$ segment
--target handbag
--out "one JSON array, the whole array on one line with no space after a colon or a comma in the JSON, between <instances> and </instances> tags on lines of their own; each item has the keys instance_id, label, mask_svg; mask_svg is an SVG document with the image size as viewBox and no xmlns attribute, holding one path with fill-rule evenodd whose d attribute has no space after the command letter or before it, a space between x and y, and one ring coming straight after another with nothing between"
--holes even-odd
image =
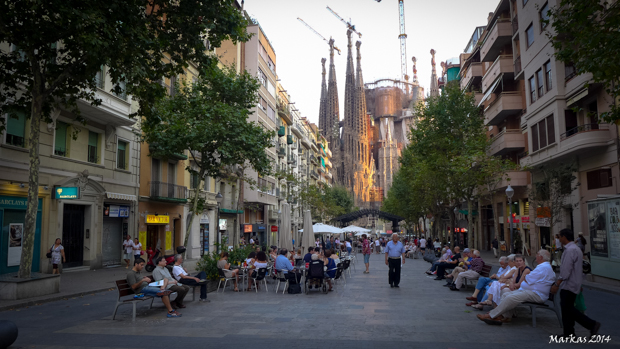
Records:
<instances>
[{"instance_id":1,"label":"handbag","mask_svg":"<svg viewBox=\"0 0 620 349\"><path fill-rule=\"evenodd\" d=\"M52 258L52 254L51 249L53 248L53 244L51 248L50 246L50 252L49 250L46 254L46 258L50 259Z\"/></svg>"},{"instance_id":2,"label":"handbag","mask_svg":"<svg viewBox=\"0 0 620 349\"><path fill-rule=\"evenodd\" d=\"M582 290L577 296L575 300L575 304L574 305L577 310L582 313L584 313L586 310L585 300L583 294Z\"/></svg>"}]
</instances>

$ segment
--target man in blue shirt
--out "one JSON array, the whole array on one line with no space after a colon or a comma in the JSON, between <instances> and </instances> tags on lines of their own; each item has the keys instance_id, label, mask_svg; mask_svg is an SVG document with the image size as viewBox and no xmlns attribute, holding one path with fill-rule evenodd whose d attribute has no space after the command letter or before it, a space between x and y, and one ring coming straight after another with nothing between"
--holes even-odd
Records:
<instances>
[{"instance_id":1,"label":"man in blue shirt","mask_svg":"<svg viewBox=\"0 0 620 349\"><path fill-rule=\"evenodd\" d=\"M304 262L306 263L310 263L312 260L312 254L314 254L315 247L310 247L308 248L308 252L304 257Z\"/></svg>"},{"instance_id":2,"label":"man in blue shirt","mask_svg":"<svg viewBox=\"0 0 620 349\"><path fill-rule=\"evenodd\" d=\"M385 262L389 267L389 283L391 287L399 287L400 280L401 264L405 264L405 249L403 245L399 240L399 235L395 233L391 235L393 240L388 242L385 248Z\"/></svg>"},{"instance_id":3,"label":"man in blue shirt","mask_svg":"<svg viewBox=\"0 0 620 349\"><path fill-rule=\"evenodd\" d=\"M286 274L294 269L291 262L290 261L286 256L287 256L288 250L284 248L280 250L280 255L276 258L275 265L276 270L281 271L285 274Z\"/></svg>"}]
</instances>

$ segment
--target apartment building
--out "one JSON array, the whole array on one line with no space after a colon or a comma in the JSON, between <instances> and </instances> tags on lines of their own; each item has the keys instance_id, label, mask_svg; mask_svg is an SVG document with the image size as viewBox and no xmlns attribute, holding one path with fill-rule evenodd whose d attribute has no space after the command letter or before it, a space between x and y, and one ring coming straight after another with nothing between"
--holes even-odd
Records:
<instances>
[{"instance_id":1,"label":"apartment building","mask_svg":"<svg viewBox=\"0 0 620 349\"><path fill-rule=\"evenodd\" d=\"M77 117L68 110L61 109L53 111L51 123L40 125L40 163L39 202L34 252L33 271L52 272L45 254L56 238L60 238L65 249L66 262L63 268L94 269L121 264L121 248L123 235L136 236L139 218L137 201L139 182L139 171L141 146L135 135L135 120L128 117L136 109L131 98L124 93L115 94L110 91L113 87L105 67L96 75L97 89L94 94L103 102L98 107L84 101L77 101L84 123L77 121ZM27 199L29 166L28 159L28 138L30 123L25 114L5 115L6 129L2 132L0 142L0 225L4 227L0 247L0 274L16 272L19 266L21 251L19 236L23 230ZM0 47L5 53L15 48L4 43Z\"/></svg>"}]
</instances>

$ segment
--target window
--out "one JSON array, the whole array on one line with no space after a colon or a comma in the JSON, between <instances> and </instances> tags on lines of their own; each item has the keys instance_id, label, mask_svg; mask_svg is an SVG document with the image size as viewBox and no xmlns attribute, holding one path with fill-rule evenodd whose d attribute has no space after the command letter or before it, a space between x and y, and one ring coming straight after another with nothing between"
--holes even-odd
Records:
<instances>
[{"instance_id":1,"label":"window","mask_svg":"<svg viewBox=\"0 0 620 349\"><path fill-rule=\"evenodd\" d=\"M200 187L200 179L198 174L193 172L190 175L190 189L195 189Z\"/></svg>"},{"instance_id":2,"label":"window","mask_svg":"<svg viewBox=\"0 0 620 349\"><path fill-rule=\"evenodd\" d=\"M177 76L172 76L170 79L169 94L170 96L174 96L178 90L177 89L177 83L179 79Z\"/></svg>"},{"instance_id":3,"label":"window","mask_svg":"<svg viewBox=\"0 0 620 349\"><path fill-rule=\"evenodd\" d=\"M587 182L588 190L598 189L601 188L608 187L612 186L612 178L611 169L600 169L588 172L587 173Z\"/></svg>"},{"instance_id":4,"label":"window","mask_svg":"<svg viewBox=\"0 0 620 349\"><path fill-rule=\"evenodd\" d=\"M273 84L268 80L267 79L267 84L266 86L268 90L269 93L275 98L277 98L276 93L275 85Z\"/></svg>"},{"instance_id":5,"label":"window","mask_svg":"<svg viewBox=\"0 0 620 349\"><path fill-rule=\"evenodd\" d=\"M536 86L535 77L531 77L529 80L530 98L530 104L531 104L536 101Z\"/></svg>"},{"instance_id":6,"label":"window","mask_svg":"<svg viewBox=\"0 0 620 349\"><path fill-rule=\"evenodd\" d=\"M532 151L536 151L540 149L544 148L549 145L555 143L555 131L553 115L551 115L531 127L532 145Z\"/></svg>"},{"instance_id":7,"label":"window","mask_svg":"<svg viewBox=\"0 0 620 349\"><path fill-rule=\"evenodd\" d=\"M261 96L259 96L259 109L260 107L263 111L267 111L267 105L268 105L266 100Z\"/></svg>"},{"instance_id":8,"label":"window","mask_svg":"<svg viewBox=\"0 0 620 349\"><path fill-rule=\"evenodd\" d=\"M276 120L275 111L272 107L268 105L267 114L270 120L272 120L275 124Z\"/></svg>"},{"instance_id":9,"label":"window","mask_svg":"<svg viewBox=\"0 0 620 349\"><path fill-rule=\"evenodd\" d=\"M99 163L98 148L99 138L99 134L95 132L91 131L89 131L88 150L88 157L87 161L93 163Z\"/></svg>"},{"instance_id":10,"label":"window","mask_svg":"<svg viewBox=\"0 0 620 349\"><path fill-rule=\"evenodd\" d=\"M548 24L549 17L548 10L549 12L549 8L548 3L545 3L542 7L539 13L541 29L541 31L545 29Z\"/></svg>"},{"instance_id":11,"label":"window","mask_svg":"<svg viewBox=\"0 0 620 349\"><path fill-rule=\"evenodd\" d=\"M532 45L534 41L534 37L533 24L530 24L527 28L525 32L526 36L526 40L527 48L528 48Z\"/></svg>"},{"instance_id":12,"label":"window","mask_svg":"<svg viewBox=\"0 0 620 349\"><path fill-rule=\"evenodd\" d=\"M104 89L105 83L105 73L104 66L101 66L100 70L96 73L95 80L96 87L103 89Z\"/></svg>"},{"instance_id":13,"label":"window","mask_svg":"<svg viewBox=\"0 0 620 349\"><path fill-rule=\"evenodd\" d=\"M263 71L262 71L259 67L257 76L262 85L264 85L266 88L268 85L268 81L267 77Z\"/></svg>"},{"instance_id":14,"label":"window","mask_svg":"<svg viewBox=\"0 0 620 349\"><path fill-rule=\"evenodd\" d=\"M128 99L127 98L126 89L126 83L125 81L122 81L118 82L117 86L120 90L118 93L113 91L113 94L118 97L124 100Z\"/></svg>"},{"instance_id":15,"label":"window","mask_svg":"<svg viewBox=\"0 0 620 349\"><path fill-rule=\"evenodd\" d=\"M565 81L567 81L571 79L578 74L573 64L571 63L566 63L565 66Z\"/></svg>"},{"instance_id":16,"label":"window","mask_svg":"<svg viewBox=\"0 0 620 349\"><path fill-rule=\"evenodd\" d=\"M161 181L161 160L153 158L152 160L151 177L152 181L157 182Z\"/></svg>"},{"instance_id":17,"label":"window","mask_svg":"<svg viewBox=\"0 0 620 349\"><path fill-rule=\"evenodd\" d=\"M551 64L549 60L548 62L544 64L545 78L546 88L548 93L553 87L552 77Z\"/></svg>"},{"instance_id":18,"label":"window","mask_svg":"<svg viewBox=\"0 0 620 349\"><path fill-rule=\"evenodd\" d=\"M127 170L128 167L129 143L125 141L119 140L117 146L117 167L118 169Z\"/></svg>"},{"instance_id":19,"label":"window","mask_svg":"<svg viewBox=\"0 0 620 349\"><path fill-rule=\"evenodd\" d=\"M7 122L6 131L6 144L21 147L25 147L25 135L26 117L24 113L20 112L16 112L14 113L9 113Z\"/></svg>"},{"instance_id":20,"label":"window","mask_svg":"<svg viewBox=\"0 0 620 349\"><path fill-rule=\"evenodd\" d=\"M11 52L18 52L16 53L20 56L19 57L18 61L21 61L22 62L26 60L26 55L24 51L20 49L17 45L13 44L11 48Z\"/></svg>"},{"instance_id":21,"label":"window","mask_svg":"<svg viewBox=\"0 0 620 349\"><path fill-rule=\"evenodd\" d=\"M56 126L56 130L54 148L54 154L60 156L68 156L67 149L67 140L68 124L61 121L57 121Z\"/></svg>"},{"instance_id":22,"label":"window","mask_svg":"<svg viewBox=\"0 0 620 349\"><path fill-rule=\"evenodd\" d=\"M544 86L543 73L542 69L541 69L536 72L537 85L538 91L538 98L541 98L544 94Z\"/></svg>"},{"instance_id":23,"label":"window","mask_svg":"<svg viewBox=\"0 0 620 349\"><path fill-rule=\"evenodd\" d=\"M207 177L204 178L204 190L208 192L212 191L211 190L211 185L210 187L211 179L211 178L207 176Z\"/></svg>"},{"instance_id":24,"label":"window","mask_svg":"<svg viewBox=\"0 0 620 349\"><path fill-rule=\"evenodd\" d=\"M176 184L176 163L170 162L168 164L168 183L172 184Z\"/></svg>"}]
</instances>

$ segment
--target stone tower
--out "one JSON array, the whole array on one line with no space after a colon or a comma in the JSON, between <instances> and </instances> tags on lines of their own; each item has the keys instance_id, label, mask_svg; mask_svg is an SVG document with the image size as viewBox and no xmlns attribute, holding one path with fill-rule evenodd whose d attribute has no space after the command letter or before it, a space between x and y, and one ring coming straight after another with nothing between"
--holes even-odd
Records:
<instances>
[{"instance_id":1,"label":"stone tower","mask_svg":"<svg viewBox=\"0 0 620 349\"><path fill-rule=\"evenodd\" d=\"M431 97L435 97L439 96L439 92L438 79L436 72L435 53L437 52L433 49L432 48L430 52L432 56L431 65L432 63L432 71L430 89L430 95Z\"/></svg>"},{"instance_id":2,"label":"stone tower","mask_svg":"<svg viewBox=\"0 0 620 349\"><path fill-rule=\"evenodd\" d=\"M326 59L322 57L321 61L322 65L322 79L320 99L319 112L319 129L321 130L321 134L326 137L326 133L323 131L330 128L330 124L328 119L327 108L327 97L328 93L327 90L326 75L326 71L325 67Z\"/></svg>"},{"instance_id":3,"label":"stone tower","mask_svg":"<svg viewBox=\"0 0 620 349\"><path fill-rule=\"evenodd\" d=\"M332 161L336 174L335 182L339 183L343 183L339 180L342 175L341 171L343 167L338 165L341 164L340 129L338 90L337 86L334 59L334 40L330 39L329 43L330 47L330 62L326 95L325 104L325 121L323 126L319 124L320 132L328 142L332 153Z\"/></svg>"}]
</instances>

